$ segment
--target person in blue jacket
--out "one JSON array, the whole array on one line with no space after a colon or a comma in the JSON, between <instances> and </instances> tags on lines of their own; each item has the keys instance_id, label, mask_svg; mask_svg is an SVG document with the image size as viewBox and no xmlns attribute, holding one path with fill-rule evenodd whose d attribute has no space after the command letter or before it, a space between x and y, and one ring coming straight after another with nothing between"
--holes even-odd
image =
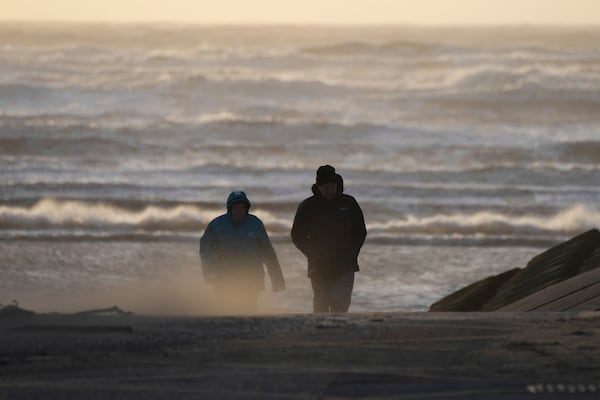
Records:
<instances>
[{"instance_id":1,"label":"person in blue jacket","mask_svg":"<svg viewBox=\"0 0 600 400\"><path fill-rule=\"evenodd\" d=\"M266 266L274 292L285 290L285 282L277 256L262 221L254 215L248 214L251 204L244 191L234 191L227 198L227 213L216 218L209 223L200 240L199 251L205 280L215 285L223 306L235 311L251 311L255 309L259 292L265 288L264 279L264 267Z\"/></svg>"},{"instance_id":2,"label":"person in blue jacket","mask_svg":"<svg viewBox=\"0 0 600 400\"><path fill-rule=\"evenodd\" d=\"M313 312L347 312L350 306L355 274L359 269L357 259L367 234L362 210L354 197L344 194L343 179L330 164L318 167L316 181L312 188L313 195L300 203L295 216L291 232L293 243L308 259L308 274L314 294Z\"/></svg>"}]
</instances>

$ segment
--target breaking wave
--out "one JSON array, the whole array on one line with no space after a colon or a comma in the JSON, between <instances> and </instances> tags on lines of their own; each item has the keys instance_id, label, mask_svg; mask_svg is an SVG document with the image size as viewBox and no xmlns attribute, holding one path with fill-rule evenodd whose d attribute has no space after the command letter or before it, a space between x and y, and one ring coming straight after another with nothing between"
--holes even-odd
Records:
<instances>
[{"instance_id":1,"label":"breaking wave","mask_svg":"<svg viewBox=\"0 0 600 400\"><path fill-rule=\"evenodd\" d=\"M582 205L576 205L559 211L552 215L510 215L497 212L484 211L469 214L465 213L459 214L442 214L424 217L408 216L404 219L396 220L386 223L374 224L370 226L372 232L381 233L411 234L464 235L488 235L543 234L551 233L558 234L576 234L582 231L600 226L600 210Z\"/></svg>"},{"instance_id":2,"label":"breaking wave","mask_svg":"<svg viewBox=\"0 0 600 400\"><path fill-rule=\"evenodd\" d=\"M44 198L30 205L0 205L0 235L27 237L29 232L35 237L41 234L52 235L54 231L63 235L70 231L72 235L120 236L129 234L137 236L175 235L201 232L212 219L224 212L223 207L212 204L157 204L143 205L139 203L131 204L115 201L91 201ZM275 231L279 231L290 222L282 220L266 210L261 210L260 215L264 223Z\"/></svg>"},{"instance_id":3,"label":"breaking wave","mask_svg":"<svg viewBox=\"0 0 600 400\"><path fill-rule=\"evenodd\" d=\"M345 42L329 45L303 48L301 52L307 54L319 56L344 56L369 55L385 55L396 56L409 54L414 55L422 53L430 53L436 50L440 50L441 46L432 44L407 41L394 41L389 43L377 44L362 42Z\"/></svg>"},{"instance_id":4,"label":"breaking wave","mask_svg":"<svg viewBox=\"0 0 600 400\"><path fill-rule=\"evenodd\" d=\"M207 203L162 203L143 205L139 203L131 204L115 201L89 201L46 198L30 204L0 206L0 237L34 238L47 236L66 237L70 236L151 238L156 237L198 237L212 219L224 212L223 206ZM399 241L428 236L432 242L438 238L473 239L486 240L499 237L506 239L524 237L531 239L565 235L573 235L600 225L600 210L582 205L577 205L557 211L552 215L533 214L523 215L486 211L470 213L440 214L425 216L412 215L386 222L366 222L370 240L394 237ZM263 220L269 232L277 239L288 238L293 217L292 204L271 204L267 203L252 211Z\"/></svg>"}]
</instances>

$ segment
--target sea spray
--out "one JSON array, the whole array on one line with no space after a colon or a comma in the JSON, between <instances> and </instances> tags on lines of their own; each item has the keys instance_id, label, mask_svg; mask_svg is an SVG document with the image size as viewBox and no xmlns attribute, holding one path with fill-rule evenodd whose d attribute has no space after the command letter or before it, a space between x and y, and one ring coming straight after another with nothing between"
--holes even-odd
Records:
<instances>
[{"instance_id":1,"label":"sea spray","mask_svg":"<svg viewBox=\"0 0 600 400\"><path fill-rule=\"evenodd\" d=\"M290 245L289 230L298 202L310 195L318 165L333 164L343 177L346 192L356 197L363 209L369 233L361 257L353 310L426 310L430 303L469 281L523 265L539 251L599 224L600 167L600 30L575 28L253 27L153 26L1 23L0 38L0 291L27 304L27 298L47 290L49 294L38 305L55 296L66 308L68 292L96 285L100 291L123 282L161 280L173 270L199 268L197 241L208 221L225 211L224 199L231 190L245 190L283 257L284 273L290 277L288 291L271 302L284 310L305 310L310 301L305 258ZM198 291L208 291L197 274Z\"/></svg>"}]
</instances>

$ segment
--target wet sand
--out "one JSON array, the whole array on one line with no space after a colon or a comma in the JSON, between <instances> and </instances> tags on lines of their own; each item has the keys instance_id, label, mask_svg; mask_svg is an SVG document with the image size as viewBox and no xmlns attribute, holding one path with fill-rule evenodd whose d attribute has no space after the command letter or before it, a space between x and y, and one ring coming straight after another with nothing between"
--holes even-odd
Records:
<instances>
[{"instance_id":1,"label":"wet sand","mask_svg":"<svg viewBox=\"0 0 600 400\"><path fill-rule=\"evenodd\" d=\"M595 399L600 395L600 313L538 313L496 312L492 313L368 313L341 315L298 314L243 317L160 317L129 315L86 315L40 314L29 316L0 318L0 399L6 399L271 399L329 399L352 398L387 399L530 399L534 398Z\"/></svg>"}]
</instances>

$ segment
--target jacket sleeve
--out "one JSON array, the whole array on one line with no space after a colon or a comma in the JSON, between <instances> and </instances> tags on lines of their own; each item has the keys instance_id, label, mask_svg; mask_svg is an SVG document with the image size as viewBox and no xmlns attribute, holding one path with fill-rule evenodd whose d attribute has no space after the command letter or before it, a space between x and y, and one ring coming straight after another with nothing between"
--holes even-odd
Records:
<instances>
[{"instance_id":1,"label":"jacket sleeve","mask_svg":"<svg viewBox=\"0 0 600 400\"><path fill-rule=\"evenodd\" d=\"M353 226L354 224L354 231L352 236L353 244L353 248L355 252L355 256L358 257L360 250L363 245L366 238L367 233L363 213L357 201L353 198L355 210Z\"/></svg>"},{"instance_id":2,"label":"jacket sleeve","mask_svg":"<svg viewBox=\"0 0 600 400\"><path fill-rule=\"evenodd\" d=\"M205 230L200 240L199 245L199 252L204 275L204 276L211 275L215 274L215 269L216 265L218 241L212 223L210 223Z\"/></svg>"},{"instance_id":3,"label":"jacket sleeve","mask_svg":"<svg viewBox=\"0 0 600 400\"><path fill-rule=\"evenodd\" d=\"M310 251L310 239L309 220L307 207L305 202L302 202L298 207L292 226L291 233L292 240L296 247L308 258Z\"/></svg>"},{"instance_id":4,"label":"jacket sleeve","mask_svg":"<svg viewBox=\"0 0 600 400\"><path fill-rule=\"evenodd\" d=\"M277 288L281 289L285 288L285 283L281 268L275 251L270 240L267 232L262 222L259 222L260 230L259 242L264 263L267 269L273 288Z\"/></svg>"}]
</instances>

